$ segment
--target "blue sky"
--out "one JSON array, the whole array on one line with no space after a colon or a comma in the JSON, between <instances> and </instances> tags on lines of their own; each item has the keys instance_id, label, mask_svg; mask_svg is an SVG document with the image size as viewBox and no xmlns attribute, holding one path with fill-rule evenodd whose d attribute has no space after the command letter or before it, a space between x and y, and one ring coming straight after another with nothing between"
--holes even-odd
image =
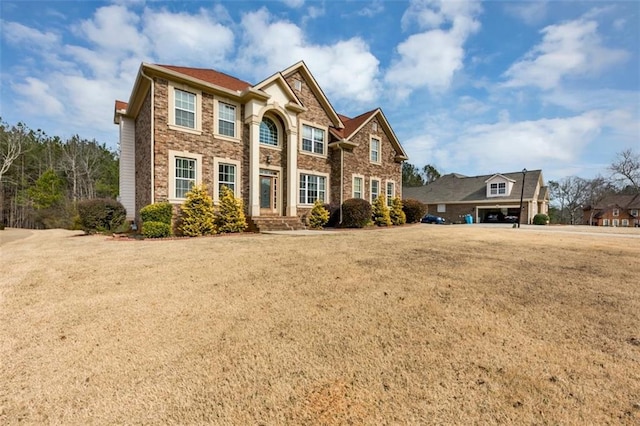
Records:
<instances>
[{"instance_id":1,"label":"blue sky","mask_svg":"<svg viewBox=\"0 0 640 426\"><path fill-rule=\"evenodd\" d=\"M628 148L640 149L640 2L518 1L316 1L294 0L257 2L249 1L85 1L1 1L1 26L0 117L11 125L21 120L30 127L66 138L74 134L116 147L118 132L112 121L114 99L127 100L141 62L212 68L255 83L300 60L305 61L338 112L352 116L381 106L413 163L420 166L430 163L443 172L474 175L542 168L546 179L558 179L571 175L590 177L604 173L618 151Z\"/></svg>"}]
</instances>

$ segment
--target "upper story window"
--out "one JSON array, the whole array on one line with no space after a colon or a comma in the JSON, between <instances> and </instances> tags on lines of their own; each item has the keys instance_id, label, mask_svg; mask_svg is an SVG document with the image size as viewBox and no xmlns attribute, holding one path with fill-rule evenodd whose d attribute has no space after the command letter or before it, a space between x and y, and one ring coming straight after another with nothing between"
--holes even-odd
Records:
<instances>
[{"instance_id":1,"label":"upper story window","mask_svg":"<svg viewBox=\"0 0 640 426\"><path fill-rule=\"evenodd\" d=\"M175 115L175 123L176 125L194 129L196 128L196 96L195 94L178 89L174 89Z\"/></svg>"},{"instance_id":2,"label":"upper story window","mask_svg":"<svg viewBox=\"0 0 640 426\"><path fill-rule=\"evenodd\" d=\"M638 210L636 209L632 209L630 212L631 216L635 216L634 217L638 216Z\"/></svg>"},{"instance_id":3,"label":"upper story window","mask_svg":"<svg viewBox=\"0 0 640 426\"><path fill-rule=\"evenodd\" d=\"M265 145L278 146L278 130L276 125L273 120L267 117L264 117L260 125L260 143Z\"/></svg>"},{"instance_id":4,"label":"upper story window","mask_svg":"<svg viewBox=\"0 0 640 426\"><path fill-rule=\"evenodd\" d=\"M302 151L323 155L325 152L325 132L324 130L306 125L303 125L302 140Z\"/></svg>"},{"instance_id":5,"label":"upper story window","mask_svg":"<svg viewBox=\"0 0 640 426\"><path fill-rule=\"evenodd\" d=\"M617 209L613 209L613 216L615 217L619 216L619 209L615 208Z\"/></svg>"},{"instance_id":6,"label":"upper story window","mask_svg":"<svg viewBox=\"0 0 640 426\"><path fill-rule=\"evenodd\" d=\"M236 131L235 127L236 119L236 106L221 102L218 102L218 133L222 135L232 137L236 137Z\"/></svg>"},{"instance_id":7,"label":"upper story window","mask_svg":"<svg viewBox=\"0 0 640 426\"><path fill-rule=\"evenodd\" d=\"M491 183L490 186L490 194L493 195L505 195L506 193L506 183L504 182L499 182L497 183Z\"/></svg>"},{"instance_id":8,"label":"upper story window","mask_svg":"<svg viewBox=\"0 0 640 426\"><path fill-rule=\"evenodd\" d=\"M371 138L370 143L370 161L373 163L380 163L380 139L375 138Z\"/></svg>"}]
</instances>

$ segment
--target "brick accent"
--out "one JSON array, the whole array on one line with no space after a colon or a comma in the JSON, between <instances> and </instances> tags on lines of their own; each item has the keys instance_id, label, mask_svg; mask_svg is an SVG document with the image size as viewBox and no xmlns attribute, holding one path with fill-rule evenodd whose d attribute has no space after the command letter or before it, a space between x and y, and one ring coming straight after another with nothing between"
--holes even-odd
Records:
<instances>
[{"instance_id":1,"label":"brick accent","mask_svg":"<svg viewBox=\"0 0 640 426\"><path fill-rule=\"evenodd\" d=\"M138 224L141 224L139 213L141 208L151 203L151 101L151 92L148 91L139 113L135 121L135 214L135 219Z\"/></svg>"}]
</instances>

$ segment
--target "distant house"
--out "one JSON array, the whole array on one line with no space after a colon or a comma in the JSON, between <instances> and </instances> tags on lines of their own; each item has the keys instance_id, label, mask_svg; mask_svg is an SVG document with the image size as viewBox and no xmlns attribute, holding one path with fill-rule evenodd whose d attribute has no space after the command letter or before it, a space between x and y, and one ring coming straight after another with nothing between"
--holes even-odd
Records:
<instances>
[{"instance_id":1,"label":"distant house","mask_svg":"<svg viewBox=\"0 0 640 426\"><path fill-rule=\"evenodd\" d=\"M588 206L584 208L584 223L599 226L629 227L640 226L640 194L634 195L612 195L607 197L595 206Z\"/></svg>"},{"instance_id":2,"label":"distant house","mask_svg":"<svg viewBox=\"0 0 640 426\"><path fill-rule=\"evenodd\" d=\"M401 195L401 166L407 156L381 109L377 108L351 118L336 112L304 62L299 62L254 85L214 70L142 63L128 102L116 101L114 121L120 128L120 195L129 219L139 219L139 210L146 205L160 201L167 201L177 206L185 201L186 194L194 184L206 184L214 201L218 203L221 186L226 185L243 201L251 222L258 226L258 221L277 220L300 224L300 219L309 212L315 201L338 204L349 198L363 198L370 201L382 194L389 199Z\"/></svg>"},{"instance_id":3,"label":"distant house","mask_svg":"<svg viewBox=\"0 0 640 426\"><path fill-rule=\"evenodd\" d=\"M522 223L530 223L535 215L539 213L548 214L549 194L547 186L545 186L541 169L527 172L525 177L522 172L502 173L470 177L454 173L445 175L430 184L419 187L403 187L403 199L416 199L427 204L429 213L444 217L449 223L464 222L464 216L470 214L474 218L474 222L486 223L495 222L516 222L519 216L521 192L523 197Z\"/></svg>"}]
</instances>

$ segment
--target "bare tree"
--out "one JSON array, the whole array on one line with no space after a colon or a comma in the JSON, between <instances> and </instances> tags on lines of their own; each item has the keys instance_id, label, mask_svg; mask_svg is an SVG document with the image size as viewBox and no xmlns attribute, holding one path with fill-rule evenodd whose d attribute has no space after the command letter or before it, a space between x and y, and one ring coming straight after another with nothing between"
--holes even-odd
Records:
<instances>
[{"instance_id":1,"label":"bare tree","mask_svg":"<svg viewBox=\"0 0 640 426\"><path fill-rule=\"evenodd\" d=\"M627 149L617 154L616 158L613 163L609 166L609 169L618 182L625 186L630 184L635 193L640 193L640 154L635 152L631 149Z\"/></svg>"},{"instance_id":2,"label":"bare tree","mask_svg":"<svg viewBox=\"0 0 640 426\"><path fill-rule=\"evenodd\" d=\"M577 224L584 202L584 198L589 184L588 180L575 176L571 176L558 181L549 181L549 185L550 195L553 201L559 206L560 222L564 223Z\"/></svg>"},{"instance_id":3,"label":"bare tree","mask_svg":"<svg viewBox=\"0 0 640 426\"><path fill-rule=\"evenodd\" d=\"M22 153L24 148L26 136L26 131L23 125L19 123L17 126L7 130L4 124L0 125L0 223L4 223L4 203L3 176L9 169L13 163Z\"/></svg>"},{"instance_id":4,"label":"bare tree","mask_svg":"<svg viewBox=\"0 0 640 426\"><path fill-rule=\"evenodd\" d=\"M599 175L594 178L586 181L586 186L583 201L584 205L590 207L590 215L588 220L588 224L591 225L596 210L595 209L607 196L616 192L611 181Z\"/></svg>"}]
</instances>

